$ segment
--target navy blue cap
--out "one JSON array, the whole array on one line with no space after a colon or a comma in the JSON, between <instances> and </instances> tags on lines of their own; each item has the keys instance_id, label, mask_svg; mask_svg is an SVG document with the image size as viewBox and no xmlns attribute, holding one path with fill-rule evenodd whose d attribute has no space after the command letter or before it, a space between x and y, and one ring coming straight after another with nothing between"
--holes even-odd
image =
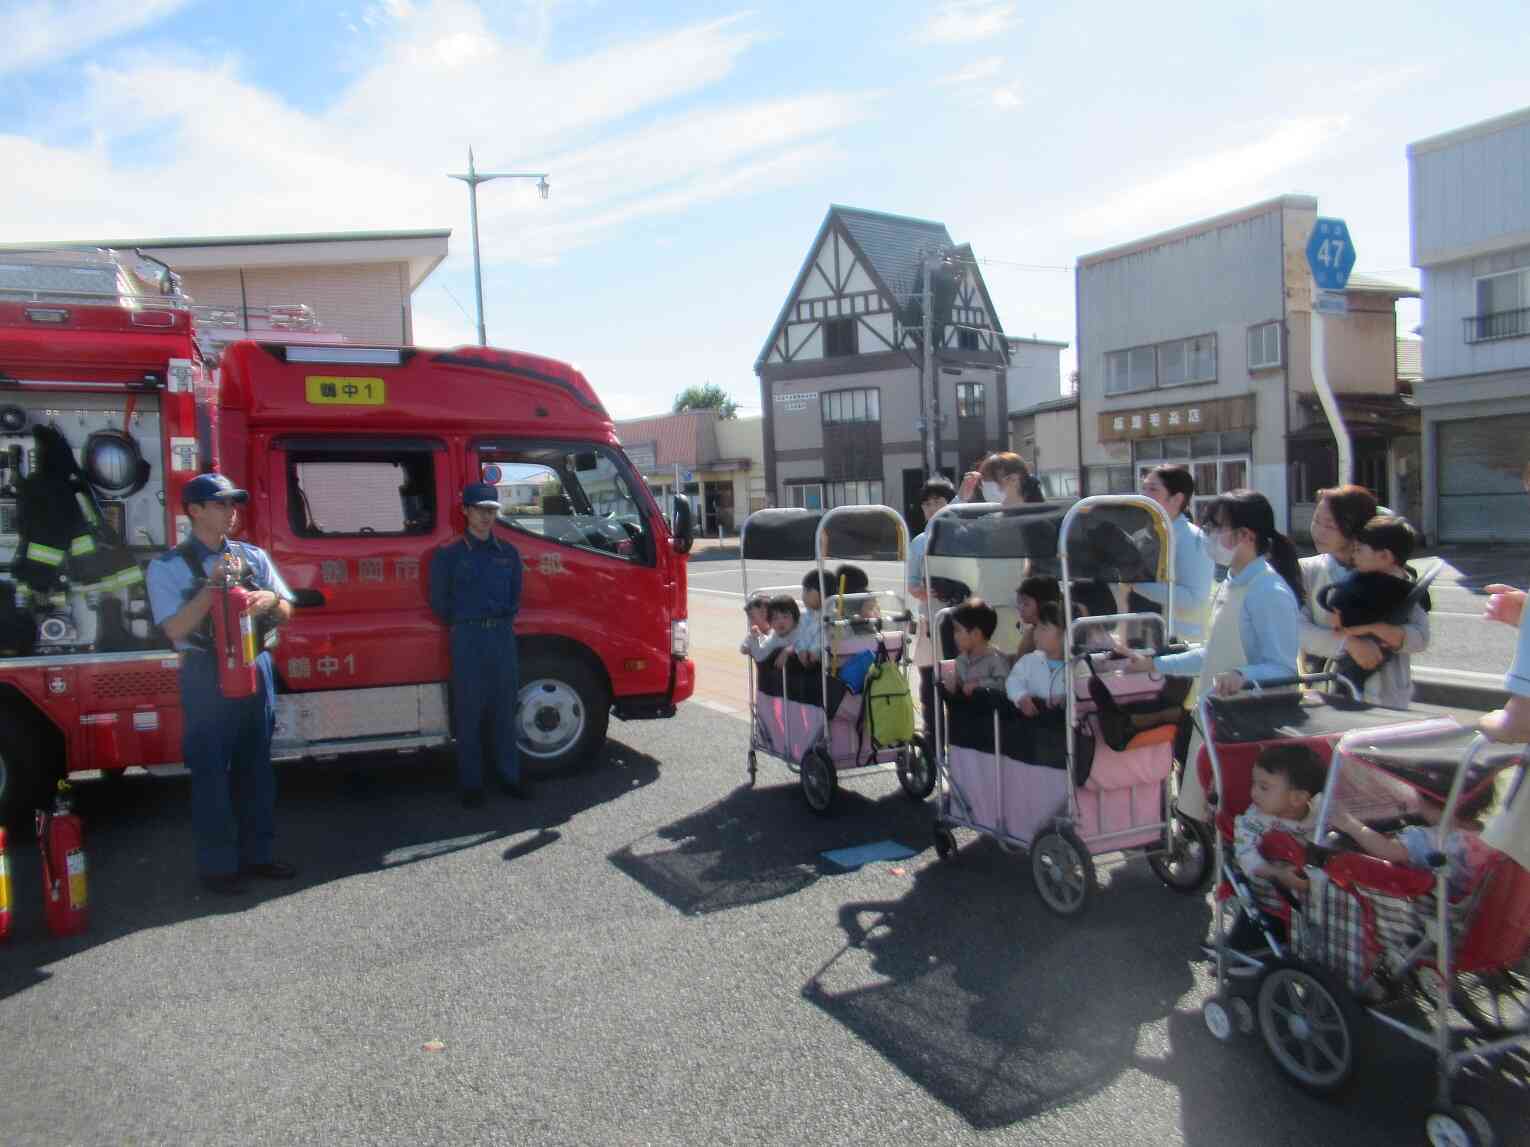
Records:
<instances>
[{"instance_id":1,"label":"navy blue cap","mask_svg":"<svg viewBox=\"0 0 1530 1147\"><path fill-rule=\"evenodd\" d=\"M226 476L216 473L203 473L190 480L182 489L182 505L187 505L215 500L232 502L238 504L246 502L248 498L248 492L235 487Z\"/></svg>"},{"instance_id":2,"label":"navy blue cap","mask_svg":"<svg viewBox=\"0 0 1530 1147\"><path fill-rule=\"evenodd\" d=\"M462 499L464 507L485 506L491 506L497 510L501 505L496 487L486 483L474 483L466 486L464 490Z\"/></svg>"}]
</instances>

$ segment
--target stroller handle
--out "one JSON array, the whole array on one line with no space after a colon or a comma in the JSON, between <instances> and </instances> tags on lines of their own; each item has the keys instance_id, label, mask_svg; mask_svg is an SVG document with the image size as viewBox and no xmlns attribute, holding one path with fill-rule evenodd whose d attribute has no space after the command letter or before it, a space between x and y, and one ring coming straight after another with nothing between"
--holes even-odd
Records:
<instances>
[{"instance_id":1,"label":"stroller handle","mask_svg":"<svg viewBox=\"0 0 1530 1147\"><path fill-rule=\"evenodd\" d=\"M1360 691L1350 680L1336 673L1326 672L1314 674L1295 674L1276 677L1259 681L1245 680L1244 691L1249 694L1257 695L1267 690L1292 686L1302 686L1326 683L1340 683L1346 687L1352 700L1357 701L1361 699Z\"/></svg>"}]
</instances>

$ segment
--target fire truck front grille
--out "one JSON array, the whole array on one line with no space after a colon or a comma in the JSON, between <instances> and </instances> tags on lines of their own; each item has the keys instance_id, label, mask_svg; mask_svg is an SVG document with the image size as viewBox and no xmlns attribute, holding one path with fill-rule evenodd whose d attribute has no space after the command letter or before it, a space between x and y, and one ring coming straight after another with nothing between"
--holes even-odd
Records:
<instances>
[{"instance_id":1,"label":"fire truck front grille","mask_svg":"<svg viewBox=\"0 0 1530 1147\"><path fill-rule=\"evenodd\" d=\"M116 665L106 667L92 676L86 687L84 700L87 708L94 704L103 707L111 707L106 703L123 699L145 698L178 693L178 671L156 665L137 668Z\"/></svg>"}]
</instances>

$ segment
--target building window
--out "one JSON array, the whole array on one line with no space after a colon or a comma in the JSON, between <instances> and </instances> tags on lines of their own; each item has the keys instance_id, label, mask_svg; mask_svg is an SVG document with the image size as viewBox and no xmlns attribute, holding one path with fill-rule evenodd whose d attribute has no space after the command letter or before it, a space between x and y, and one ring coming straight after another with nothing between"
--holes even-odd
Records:
<instances>
[{"instance_id":1,"label":"building window","mask_svg":"<svg viewBox=\"0 0 1530 1147\"><path fill-rule=\"evenodd\" d=\"M824 357L835 357L852 356L858 354L857 341L857 320L853 317L824 320L823 325Z\"/></svg>"},{"instance_id":2,"label":"building window","mask_svg":"<svg viewBox=\"0 0 1530 1147\"><path fill-rule=\"evenodd\" d=\"M1154 347L1148 346L1106 353L1106 394L1110 395L1152 389L1157 385Z\"/></svg>"},{"instance_id":3,"label":"building window","mask_svg":"<svg viewBox=\"0 0 1530 1147\"><path fill-rule=\"evenodd\" d=\"M1216 335L1204 335L1181 340L1174 340L1157 346L1158 366L1158 384L1159 388L1216 381Z\"/></svg>"},{"instance_id":4,"label":"building window","mask_svg":"<svg viewBox=\"0 0 1530 1147\"><path fill-rule=\"evenodd\" d=\"M1095 466L1088 468L1088 486L1090 494L1113 494L1136 493L1137 487L1133 480L1133 471L1131 466Z\"/></svg>"},{"instance_id":5,"label":"building window","mask_svg":"<svg viewBox=\"0 0 1530 1147\"><path fill-rule=\"evenodd\" d=\"M823 483L816 481L801 481L789 480L786 485L786 505L791 508L802 508L817 511L823 509Z\"/></svg>"},{"instance_id":6,"label":"building window","mask_svg":"<svg viewBox=\"0 0 1530 1147\"><path fill-rule=\"evenodd\" d=\"M960 327L957 332L957 349L968 352L976 352L980 349L979 334L976 330L965 327Z\"/></svg>"},{"instance_id":7,"label":"building window","mask_svg":"<svg viewBox=\"0 0 1530 1147\"><path fill-rule=\"evenodd\" d=\"M1476 314L1466 318L1466 341L1473 342L1530 335L1530 268L1478 278L1476 282Z\"/></svg>"},{"instance_id":8,"label":"building window","mask_svg":"<svg viewBox=\"0 0 1530 1147\"><path fill-rule=\"evenodd\" d=\"M985 387L983 383L965 382L957 384L956 393L957 414L960 419L983 419L985 415Z\"/></svg>"},{"instance_id":9,"label":"building window","mask_svg":"<svg viewBox=\"0 0 1530 1147\"><path fill-rule=\"evenodd\" d=\"M879 390L875 388L857 389L826 392L821 395L823 425L827 426L854 423L876 423L880 421Z\"/></svg>"},{"instance_id":10,"label":"building window","mask_svg":"<svg viewBox=\"0 0 1530 1147\"><path fill-rule=\"evenodd\" d=\"M828 508L849 505L880 505L883 501L883 482L879 480L858 480L827 483Z\"/></svg>"},{"instance_id":11,"label":"building window","mask_svg":"<svg viewBox=\"0 0 1530 1147\"><path fill-rule=\"evenodd\" d=\"M1182 465L1189 469L1195 481L1195 493L1192 503L1192 517L1199 521L1202 506L1216 495L1247 487L1250 473L1251 431L1233 431L1190 436L1139 440L1132 445L1138 482L1154 467L1161 464Z\"/></svg>"},{"instance_id":12,"label":"building window","mask_svg":"<svg viewBox=\"0 0 1530 1147\"><path fill-rule=\"evenodd\" d=\"M1250 327L1248 331L1247 356L1247 366L1250 371L1273 368L1277 368L1282 365L1281 344L1281 324L1277 320Z\"/></svg>"}]
</instances>

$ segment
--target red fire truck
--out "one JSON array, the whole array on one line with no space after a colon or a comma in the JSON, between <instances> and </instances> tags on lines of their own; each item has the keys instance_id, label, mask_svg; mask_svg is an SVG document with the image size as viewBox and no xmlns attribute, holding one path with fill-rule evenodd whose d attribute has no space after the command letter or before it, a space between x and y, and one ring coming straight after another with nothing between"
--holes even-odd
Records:
<instances>
[{"instance_id":1,"label":"red fire truck","mask_svg":"<svg viewBox=\"0 0 1530 1147\"><path fill-rule=\"evenodd\" d=\"M276 329L261 341L231 342L213 362L189 304L169 270L142 257L110 252L0 252L0 820L26 815L58 774L179 764L182 726L175 655L149 618L141 567L189 535L179 491L197 473L216 468L252 493L238 532L270 553L299 602L274 654L280 683L274 753L282 759L415 751L450 743L448 645L426 599L430 555L464 528L458 493L467 481L489 481L501 491L500 535L518 548L526 566L519 633L521 684L517 728L527 765L548 770L592 754L605 738L610 713L629 720L672 716L694 687L685 613L691 513L682 499L670 524L619 445L609 416L584 376L563 362L478 346L446 350L361 346ZM58 533L54 480L66 482L91 529L67 542ZM45 469L38 453L62 435L72 479Z\"/></svg>"}]
</instances>

